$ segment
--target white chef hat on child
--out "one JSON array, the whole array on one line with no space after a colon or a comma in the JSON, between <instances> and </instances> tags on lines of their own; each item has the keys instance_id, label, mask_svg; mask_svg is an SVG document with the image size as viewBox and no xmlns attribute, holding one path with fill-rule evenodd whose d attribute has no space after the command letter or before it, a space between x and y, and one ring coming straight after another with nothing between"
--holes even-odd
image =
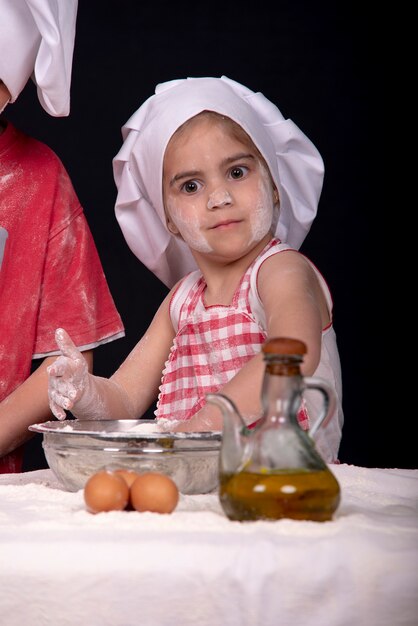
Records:
<instances>
[{"instance_id":1,"label":"white chef hat on child","mask_svg":"<svg viewBox=\"0 0 418 626\"><path fill-rule=\"evenodd\" d=\"M278 108L260 93L256 93L223 75L221 78L190 78L171 81L157 85L155 93L136 111L122 128L124 143L113 161L114 176L118 192L115 208L116 216L125 238L133 253L165 284L169 287L188 272L196 269L196 264L186 244L168 231L163 205L162 186L163 159L166 147L173 133L187 120L204 110L211 110L231 118L245 130L266 160L280 196L280 212L275 234L281 240L298 249L309 230L316 213L323 182L323 161L317 149L291 120L285 120Z\"/></svg>"},{"instance_id":2,"label":"white chef hat on child","mask_svg":"<svg viewBox=\"0 0 418 626\"><path fill-rule=\"evenodd\" d=\"M78 0L0 0L0 78L11 92L11 102L15 101L31 76L37 86L38 98L44 109L52 116L68 116L70 108L70 86Z\"/></svg>"}]
</instances>

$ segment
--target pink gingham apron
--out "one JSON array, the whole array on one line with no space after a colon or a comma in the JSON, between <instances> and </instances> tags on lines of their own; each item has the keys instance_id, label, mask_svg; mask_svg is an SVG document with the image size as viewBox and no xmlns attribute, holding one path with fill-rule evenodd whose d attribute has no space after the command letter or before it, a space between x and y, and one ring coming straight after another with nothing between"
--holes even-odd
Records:
<instances>
[{"instance_id":1,"label":"pink gingham apron","mask_svg":"<svg viewBox=\"0 0 418 626\"><path fill-rule=\"evenodd\" d=\"M218 392L253 356L259 353L267 335L255 318L251 310L249 297L251 273L256 262L273 246L280 242L273 238L245 272L235 292L230 305L213 305L206 307L204 303L204 293L206 284L200 272L194 272L185 277L174 294L170 306L171 311L179 307L178 329L167 361L163 373L157 407L155 414L158 419L188 420L206 403L205 394ZM302 428L308 428L308 417L305 410L298 415ZM175 325L176 315L171 314ZM181 305L185 290L187 295Z\"/></svg>"}]
</instances>

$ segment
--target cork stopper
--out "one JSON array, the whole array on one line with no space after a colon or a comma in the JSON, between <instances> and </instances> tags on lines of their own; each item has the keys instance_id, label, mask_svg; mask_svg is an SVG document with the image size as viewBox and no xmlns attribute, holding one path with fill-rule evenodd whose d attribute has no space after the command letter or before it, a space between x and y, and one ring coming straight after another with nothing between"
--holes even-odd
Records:
<instances>
[{"instance_id":1,"label":"cork stopper","mask_svg":"<svg viewBox=\"0 0 418 626\"><path fill-rule=\"evenodd\" d=\"M275 354L280 355L304 355L307 351L307 345L302 341L297 339L285 337L279 337L267 340L263 345L262 348L263 353L267 355Z\"/></svg>"}]
</instances>

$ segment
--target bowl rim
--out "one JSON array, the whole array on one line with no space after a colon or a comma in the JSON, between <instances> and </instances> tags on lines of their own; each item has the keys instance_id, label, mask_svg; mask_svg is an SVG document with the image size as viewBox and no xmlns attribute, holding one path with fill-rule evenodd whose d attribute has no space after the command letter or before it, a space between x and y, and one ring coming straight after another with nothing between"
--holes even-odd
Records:
<instances>
[{"instance_id":1,"label":"bowl rim","mask_svg":"<svg viewBox=\"0 0 418 626\"><path fill-rule=\"evenodd\" d=\"M154 424L157 420L147 419L101 420L88 420L66 419L61 421L49 421L33 424L28 427L29 431L45 434L72 436L86 435L103 440L114 439L137 440L151 440L155 439L174 440L190 439L195 440L205 440L220 441L222 437L221 431L178 432L170 431L161 431L149 433L136 431L124 430L121 428L130 425L134 428L141 424Z\"/></svg>"}]
</instances>

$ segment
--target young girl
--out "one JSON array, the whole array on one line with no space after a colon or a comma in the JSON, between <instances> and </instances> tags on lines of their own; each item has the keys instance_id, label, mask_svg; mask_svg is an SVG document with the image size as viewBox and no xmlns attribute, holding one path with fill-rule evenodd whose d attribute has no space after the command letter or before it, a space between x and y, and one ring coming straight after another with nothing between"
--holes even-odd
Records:
<instances>
[{"instance_id":1,"label":"young girl","mask_svg":"<svg viewBox=\"0 0 418 626\"><path fill-rule=\"evenodd\" d=\"M63 419L67 408L77 417L87 419L138 418L157 398L156 421L165 427L171 420L171 430L220 430L223 422L218 409L204 400L207 393L221 390L235 402L249 424L261 416L260 393L264 368L260 348L267 337L286 336L302 339L308 346L302 373L324 377L338 394L338 410L327 427L319 430L317 446L327 462L336 461L342 428L341 379L336 339L332 326L332 300L322 276L298 250L314 218L322 185L323 171L322 159L308 138L267 99L224 77L187 79L159 85L155 94L138 109L123 130L124 143L113 164L118 192L116 215L131 250L171 289L140 342L110 379L93 377L64 329L58 329L55 336L62 355L49 369L49 391L51 407L57 418ZM302 428L308 428L318 411L313 397L299 416Z\"/></svg>"}]
</instances>

